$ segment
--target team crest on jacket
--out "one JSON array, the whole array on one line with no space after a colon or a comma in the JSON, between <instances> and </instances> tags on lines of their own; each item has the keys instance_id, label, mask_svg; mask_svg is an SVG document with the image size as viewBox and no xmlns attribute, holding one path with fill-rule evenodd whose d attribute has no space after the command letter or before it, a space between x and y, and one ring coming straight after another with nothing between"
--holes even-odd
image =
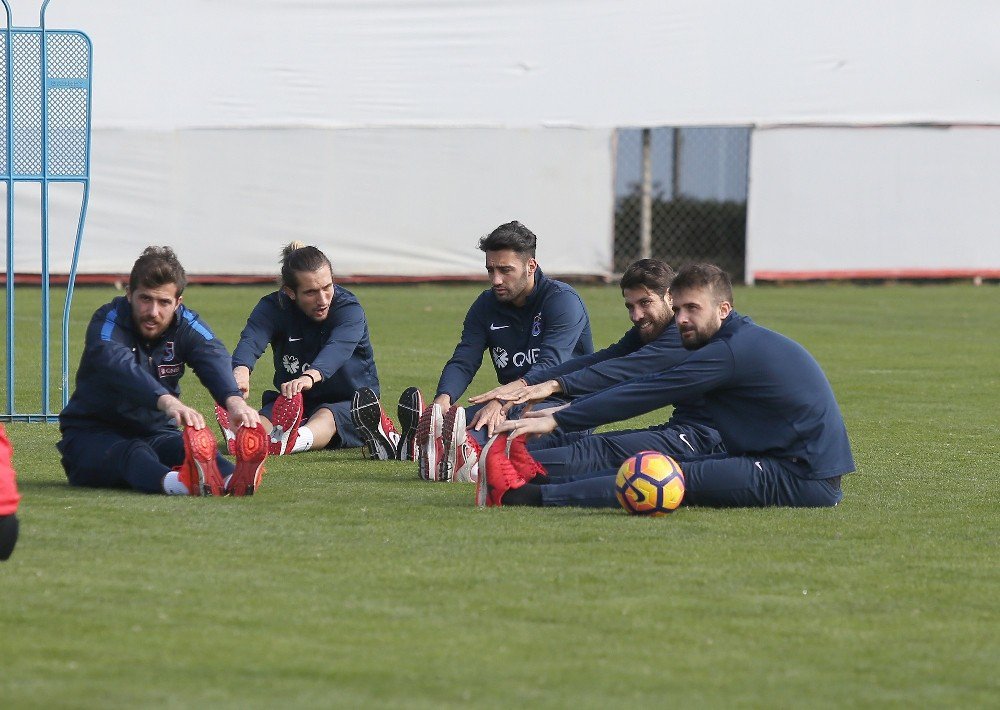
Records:
<instances>
[{"instance_id":1,"label":"team crest on jacket","mask_svg":"<svg viewBox=\"0 0 1000 710\"><path fill-rule=\"evenodd\" d=\"M284 367L290 374L296 374L299 370L299 362L298 358L292 355L284 355L282 359L282 363Z\"/></svg>"},{"instance_id":2,"label":"team crest on jacket","mask_svg":"<svg viewBox=\"0 0 1000 710\"><path fill-rule=\"evenodd\" d=\"M542 319L541 312L534 317L533 322L531 333L532 336L536 337L540 335L542 330Z\"/></svg>"},{"instance_id":3,"label":"team crest on jacket","mask_svg":"<svg viewBox=\"0 0 1000 710\"><path fill-rule=\"evenodd\" d=\"M164 360L167 361L173 360L175 355L175 345L174 341L169 341L165 343L164 350Z\"/></svg>"},{"instance_id":4,"label":"team crest on jacket","mask_svg":"<svg viewBox=\"0 0 1000 710\"><path fill-rule=\"evenodd\" d=\"M503 347L495 347L493 350L493 359L497 369L501 369L507 366L508 362L508 353Z\"/></svg>"}]
</instances>

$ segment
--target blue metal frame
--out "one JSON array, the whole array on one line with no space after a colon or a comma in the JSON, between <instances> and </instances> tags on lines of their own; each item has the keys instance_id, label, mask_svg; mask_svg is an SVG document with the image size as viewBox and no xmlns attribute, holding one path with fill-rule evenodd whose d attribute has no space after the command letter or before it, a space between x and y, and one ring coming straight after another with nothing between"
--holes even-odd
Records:
<instances>
[{"instance_id":1,"label":"blue metal frame","mask_svg":"<svg viewBox=\"0 0 1000 710\"><path fill-rule=\"evenodd\" d=\"M44 0L39 11L39 27L13 27L9 0L1 0L6 13L5 45L6 49L6 161L0 168L4 171L0 178L7 185L7 312L6 413L0 413L0 421L56 421L59 413L52 411L50 400L50 301L49 188L51 183L81 183L83 192L62 319L61 375L62 407L67 404L69 393L69 337L70 313L89 198L91 114L92 43L84 33L73 30L48 30L45 25L45 13L50 0ZM15 408L15 354L14 207L14 185L18 182L36 182L40 184L41 200L42 378L41 411L36 413L16 413ZM38 171L17 172L16 155L20 149L30 150L23 135L32 136L32 126L16 126L15 37L38 35L40 93L39 132L41 159ZM82 169L52 174L50 159L73 160L68 150L64 156L58 150L50 151L50 92L64 89L85 91L84 125L76 129L84 131ZM85 42L86 60L85 76L54 78L50 74L68 69L58 64L50 68L48 56L50 37L72 36Z\"/></svg>"}]
</instances>

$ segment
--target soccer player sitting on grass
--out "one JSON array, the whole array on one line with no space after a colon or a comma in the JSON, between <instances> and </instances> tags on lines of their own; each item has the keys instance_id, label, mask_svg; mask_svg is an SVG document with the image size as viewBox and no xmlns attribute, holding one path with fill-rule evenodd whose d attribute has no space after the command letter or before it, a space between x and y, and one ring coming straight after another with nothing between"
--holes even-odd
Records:
<instances>
[{"instance_id":1,"label":"soccer player sitting on grass","mask_svg":"<svg viewBox=\"0 0 1000 710\"><path fill-rule=\"evenodd\" d=\"M518 412L504 412L501 402L491 401L466 409L456 404L480 368L485 350L489 350L499 383L508 384L531 372L548 368L568 359L593 352L589 315L581 298L570 285L545 277L535 258L537 237L526 226L515 221L500 226L479 240L479 249L485 253L486 270L492 286L476 299L466 315L460 340L441 374L434 400L421 417L417 433L420 477L429 480L476 480L477 453L482 444L504 418L516 416Z\"/></svg>"},{"instance_id":2,"label":"soccer player sitting on grass","mask_svg":"<svg viewBox=\"0 0 1000 710\"><path fill-rule=\"evenodd\" d=\"M16 477L12 462L12 447L2 423L0 426L0 562L8 559L12 553L18 538L18 520L16 515L20 498L16 484Z\"/></svg>"},{"instance_id":3,"label":"soccer player sitting on grass","mask_svg":"<svg viewBox=\"0 0 1000 710\"><path fill-rule=\"evenodd\" d=\"M688 458L680 462L685 478L687 504L722 507L789 506L811 507L834 506L842 499L841 476L856 470L846 429L832 390L818 363L801 345L734 312L731 283L726 273L714 265L698 264L682 268L671 285L672 308L685 346L694 352L682 363L664 372L638 378L575 401L557 413L533 412L521 420L500 425L500 434L484 446L481 456L484 471L477 486L477 505L572 505L617 508L614 492L615 469L581 470L557 479L546 475L524 446L524 436L547 434L558 426L573 431L635 416L671 404L701 396L721 435L728 453Z\"/></svg>"},{"instance_id":4,"label":"soccer player sitting on grass","mask_svg":"<svg viewBox=\"0 0 1000 710\"><path fill-rule=\"evenodd\" d=\"M533 370L516 381L469 399L474 403L496 400L512 405L541 401L558 395L574 399L600 391L634 378L667 370L687 359L691 352L684 347L673 314L668 290L675 272L660 259L642 259L631 264L622 275L620 285L633 327L616 343L598 352L572 359L544 370ZM691 401L677 403L669 420L664 424L644 429L592 434L588 432L565 433L558 429L551 434L531 440L527 445L535 460L554 477L577 471L615 467L635 452L652 449L677 458L693 455L722 452L721 439L705 409L701 397Z\"/></svg>"},{"instance_id":5,"label":"soccer player sitting on grass","mask_svg":"<svg viewBox=\"0 0 1000 710\"><path fill-rule=\"evenodd\" d=\"M87 328L85 346L76 378L76 390L59 417L62 440L57 444L68 480L73 486L128 487L142 492L193 495L252 494L260 483L266 451L266 437L256 412L246 404L233 377L226 348L199 316L181 303L187 279L183 268L169 247L148 247L134 263L125 296L116 298L96 311ZM236 467L217 453L216 442L201 413L180 401L180 379L188 365L217 402L226 407L229 418L240 426L236 439Z\"/></svg>"},{"instance_id":6,"label":"soccer player sitting on grass","mask_svg":"<svg viewBox=\"0 0 1000 710\"><path fill-rule=\"evenodd\" d=\"M261 298L250 314L231 359L232 373L245 397L249 394L251 371L270 343L274 363L273 389L262 393L261 420L270 438L270 454L281 455L326 448L351 448L367 445L373 458L394 458L399 435L380 407L363 409L365 414L374 413L374 421L365 415L357 424L351 419L352 396L378 393L379 381L365 312L354 294L334 283L331 261L320 249L295 241L282 250L280 289ZM230 446L235 441L224 409L217 409L218 421Z\"/></svg>"}]
</instances>

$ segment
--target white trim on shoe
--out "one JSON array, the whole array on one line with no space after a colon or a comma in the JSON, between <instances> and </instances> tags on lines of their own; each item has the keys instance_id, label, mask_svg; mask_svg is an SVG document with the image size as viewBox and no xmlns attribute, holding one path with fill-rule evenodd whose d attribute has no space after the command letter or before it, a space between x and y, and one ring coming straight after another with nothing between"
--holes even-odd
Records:
<instances>
[{"instance_id":1,"label":"white trim on shoe","mask_svg":"<svg viewBox=\"0 0 1000 710\"><path fill-rule=\"evenodd\" d=\"M483 446L479 455L479 474L476 483L475 499L477 507L483 508L487 506L487 502L489 493L487 469L486 470L487 455L488 451L496 442L500 435L493 435Z\"/></svg>"}]
</instances>

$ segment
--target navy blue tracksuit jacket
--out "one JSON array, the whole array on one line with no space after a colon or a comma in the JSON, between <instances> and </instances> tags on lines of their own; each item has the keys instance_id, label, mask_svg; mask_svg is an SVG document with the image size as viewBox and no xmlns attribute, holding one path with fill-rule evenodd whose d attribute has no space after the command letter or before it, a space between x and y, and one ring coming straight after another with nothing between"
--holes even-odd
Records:
<instances>
[{"instance_id":1,"label":"navy blue tracksuit jacket","mask_svg":"<svg viewBox=\"0 0 1000 710\"><path fill-rule=\"evenodd\" d=\"M118 297L96 311L87 329L84 350L76 377L76 389L60 416L61 431L93 429L113 430L127 436L149 436L163 432L177 432L176 423L156 408L157 399L164 394L180 396L180 379L189 365L219 405L230 396L241 396L230 369L228 352L224 345L194 311L180 305L171 324L157 340L145 343L135 330L130 305L125 297Z\"/></svg>"},{"instance_id":2,"label":"navy blue tracksuit jacket","mask_svg":"<svg viewBox=\"0 0 1000 710\"><path fill-rule=\"evenodd\" d=\"M304 370L312 368L320 372L324 379L303 394L307 413L316 404L350 401L355 391L366 386L381 392L365 312L354 294L335 284L335 292L327 317L321 322L313 321L290 299L279 290L262 297L251 313L232 357L232 367L245 366L252 370L267 346L271 345L274 363L273 385L277 391L282 383L300 377Z\"/></svg>"},{"instance_id":3,"label":"navy blue tracksuit jacket","mask_svg":"<svg viewBox=\"0 0 1000 710\"><path fill-rule=\"evenodd\" d=\"M484 350L489 350L499 383L506 384L537 370L548 368L568 359L594 352L588 313L581 298L570 285L545 277L540 268L535 271L535 284L524 306L519 307L498 301L490 288L483 292L471 306L466 316L460 341L442 373L435 395L448 394L454 403L464 393L481 365Z\"/></svg>"},{"instance_id":4,"label":"navy blue tracksuit jacket","mask_svg":"<svg viewBox=\"0 0 1000 710\"><path fill-rule=\"evenodd\" d=\"M667 370L685 361L692 352L684 348L675 322L671 321L661 334L650 343L643 343L636 327L630 328L619 341L600 351L573 359L543 370L533 370L523 378L530 384L536 384L550 380L558 380L565 396L577 398L609 388L635 378ZM691 402L676 402L670 423L697 424L712 427L713 423L705 412L702 399L698 397Z\"/></svg>"},{"instance_id":5,"label":"navy blue tracksuit jacket","mask_svg":"<svg viewBox=\"0 0 1000 710\"><path fill-rule=\"evenodd\" d=\"M671 403L704 397L705 406L723 440L729 456L762 456L792 461L801 466L801 478L810 479L833 478L856 470L845 426L832 389L817 362L801 345L782 335L757 325L748 317L731 312L716 335L702 347L691 352L686 360L668 371L635 379L579 400L554 415L559 425L569 432L648 412Z\"/></svg>"}]
</instances>

